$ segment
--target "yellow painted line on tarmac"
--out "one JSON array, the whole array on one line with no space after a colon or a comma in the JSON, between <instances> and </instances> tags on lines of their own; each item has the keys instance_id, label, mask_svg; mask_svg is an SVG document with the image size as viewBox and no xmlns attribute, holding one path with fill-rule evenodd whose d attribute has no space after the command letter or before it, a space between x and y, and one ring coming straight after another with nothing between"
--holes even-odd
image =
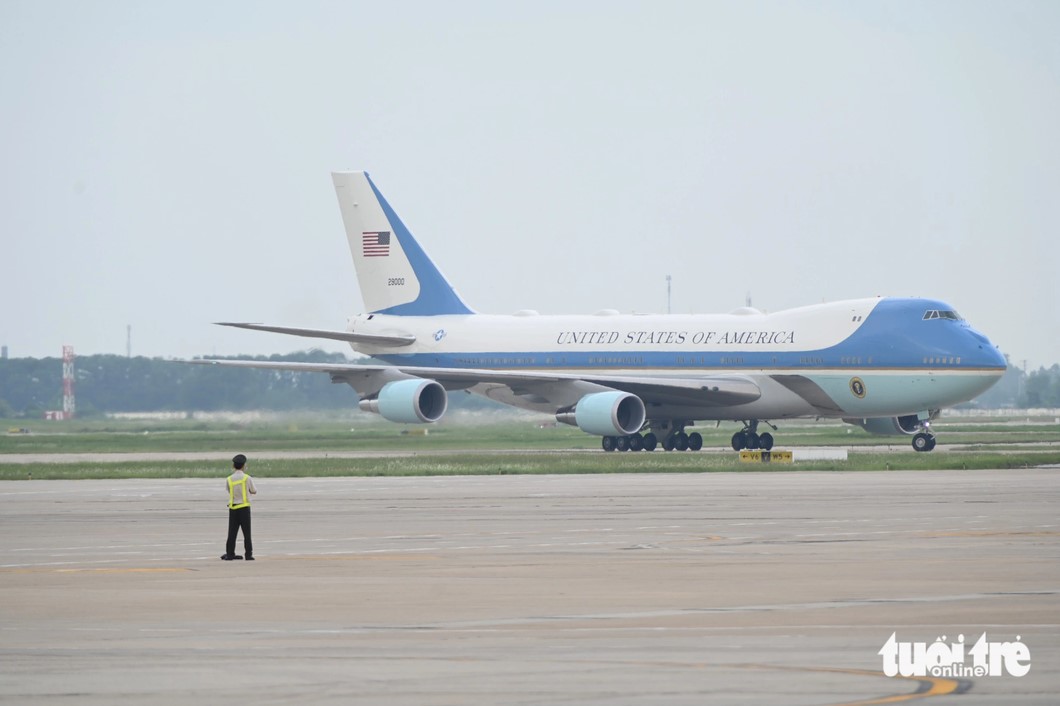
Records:
<instances>
[{"instance_id":1,"label":"yellow painted line on tarmac","mask_svg":"<svg viewBox=\"0 0 1060 706\"><path fill-rule=\"evenodd\" d=\"M760 664L733 664L637 660L624 663L633 665L678 668L707 669L713 668L722 669L736 668L763 671L779 671L832 673L871 677L917 683L917 690L911 693L889 695L828 705L830 706L869 706L907 702L925 698L952 694L968 690L971 685L970 681L931 677L906 677L900 676L888 677L880 671L827 667L808 667ZM585 663L600 664L595 660L578 660Z\"/></svg>"},{"instance_id":2,"label":"yellow painted line on tarmac","mask_svg":"<svg viewBox=\"0 0 1060 706\"><path fill-rule=\"evenodd\" d=\"M906 702L929 697L946 695L956 693L962 686L962 682L952 679L927 676L921 677L906 677L900 676L888 677L879 671L840 668L818 667L793 667L773 665L736 665L744 668L770 670L785 670L805 672L819 672L857 675L916 682L920 685L917 691L911 693L890 695L862 700L838 703L832 706L868 706Z\"/></svg>"},{"instance_id":3,"label":"yellow painted line on tarmac","mask_svg":"<svg viewBox=\"0 0 1060 706\"><path fill-rule=\"evenodd\" d=\"M952 694L962 687L961 682L953 679L926 676L922 677L887 677L881 673L867 670L837 669L819 669L815 671L828 671L886 678L899 679L918 682L922 689L912 693L892 695L878 698L844 703L835 706L868 706L880 704L887 704L918 700L924 698Z\"/></svg>"},{"instance_id":4,"label":"yellow painted line on tarmac","mask_svg":"<svg viewBox=\"0 0 1060 706\"><path fill-rule=\"evenodd\" d=\"M144 567L132 568L67 568L45 567L21 567L0 569L0 573L19 574L50 573L105 573L109 574L126 573L170 573L196 571L196 569L181 567L164 567L148 568Z\"/></svg>"}]
</instances>

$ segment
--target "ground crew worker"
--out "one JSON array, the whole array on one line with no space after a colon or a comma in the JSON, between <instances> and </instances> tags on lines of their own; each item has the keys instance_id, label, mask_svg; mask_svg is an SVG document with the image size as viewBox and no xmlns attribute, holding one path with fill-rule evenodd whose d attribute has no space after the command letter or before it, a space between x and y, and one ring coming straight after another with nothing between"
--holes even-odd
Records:
<instances>
[{"instance_id":1,"label":"ground crew worker","mask_svg":"<svg viewBox=\"0 0 1060 706\"><path fill-rule=\"evenodd\" d=\"M228 495L229 523L226 547L226 553L219 558L223 560L232 560L245 558L235 554L235 546L238 530L242 530L246 560L254 560L251 536L251 520L250 495L257 493L252 478L244 472L247 460L245 455L239 454L232 459L234 471L226 480L226 487Z\"/></svg>"}]
</instances>

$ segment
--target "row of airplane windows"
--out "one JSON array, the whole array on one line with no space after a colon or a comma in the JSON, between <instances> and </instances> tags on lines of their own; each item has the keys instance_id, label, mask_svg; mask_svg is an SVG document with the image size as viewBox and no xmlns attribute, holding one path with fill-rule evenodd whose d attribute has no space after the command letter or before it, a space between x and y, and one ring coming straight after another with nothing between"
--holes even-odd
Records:
<instances>
[{"instance_id":1,"label":"row of airplane windows","mask_svg":"<svg viewBox=\"0 0 1060 706\"><path fill-rule=\"evenodd\" d=\"M642 365L644 361L642 357L589 357L589 364L610 365Z\"/></svg>"},{"instance_id":2,"label":"row of airplane windows","mask_svg":"<svg viewBox=\"0 0 1060 706\"><path fill-rule=\"evenodd\" d=\"M462 358L457 360L461 364L481 367L504 366L532 366L540 364L538 359L530 357L528 358ZM635 366L644 364L644 357L635 356L631 357L589 357L588 365L620 365ZM923 363L927 365L955 365L961 362L961 357L923 357ZM675 356L675 365L712 365L704 356L694 357ZM873 365L873 358L869 357L864 360L860 357L840 357L839 365ZM799 358L799 365L826 365L824 357L804 357ZM718 360L717 365L741 365L745 363L745 359L741 357L723 357ZM567 360L549 357L543 361L546 366L567 365ZM772 364L780 364L776 357L772 357Z\"/></svg>"}]
</instances>

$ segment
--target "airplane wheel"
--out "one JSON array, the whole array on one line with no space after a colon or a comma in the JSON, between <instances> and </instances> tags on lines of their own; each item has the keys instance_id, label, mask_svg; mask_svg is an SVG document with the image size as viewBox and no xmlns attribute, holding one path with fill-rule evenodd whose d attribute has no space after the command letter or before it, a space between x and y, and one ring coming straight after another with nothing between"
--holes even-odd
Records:
<instances>
[{"instance_id":1,"label":"airplane wheel","mask_svg":"<svg viewBox=\"0 0 1060 706\"><path fill-rule=\"evenodd\" d=\"M621 452L629 451L630 447L629 437L623 436L621 437L616 437L616 449Z\"/></svg>"},{"instance_id":2,"label":"airplane wheel","mask_svg":"<svg viewBox=\"0 0 1060 706\"><path fill-rule=\"evenodd\" d=\"M746 448L752 450L756 450L760 448L760 437L756 433L750 432L745 433L746 441Z\"/></svg>"},{"instance_id":3,"label":"airplane wheel","mask_svg":"<svg viewBox=\"0 0 1060 706\"><path fill-rule=\"evenodd\" d=\"M669 435L663 442L663 447L665 451L673 451L675 448L674 441L674 435Z\"/></svg>"},{"instance_id":4,"label":"airplane wheel","mask_svg":"<svg viewBox=\"0 0 1060 706\"><path fill-rule=\"evenodd\" d=\"M643 445L643 449L646 451L653 451L657 448L658 444L658 440L655 434L649 433L644 436Z\"/></svg>"},{"instance_id":5,"label":"airplane wheel","mask_svg":"<svg viewBox=\"0 0 1060 706\"><path fill-rule=\"evenodd\" d=\"M601 442L602 449L606 452L611 452L615 450L615 438L610 436L603 436Z\"/></svg>"},{"instance_id":6,"label":"airplane wheel","mask_svg":"<svg viewBox=\"0 0 1060 706\"><path fill-rule=\"evenodd\" d=\"M745 448L746 444L745 436L744 432L737 432L732 436L731 443L732 448L736 451L740 451Z\"/></svg>"},{"instance_id":7,"label":"airplane wheel","mask_svg":"<svg viewBox=\"0 0 1060 706\"><path fill-rule=\"evenodd\" d=\"M698 433L694 432L688 435L688 449L692 451L698 451L702 448L703 442L702 436Z\"/></svg>"},{"instance_id":8,"label":"airplane wheel","mask_svg":"<svg viewBox=\"0 0 1060 706\"><path fill-rule=\"evenodd\" d=\"M767 432L761 435L759 439L760 448L767 451L772 449L774 445L774 439L771 434Z\"/></svg>"},{"instance_id":9,"label":"airplane wheel","mask_svg":"<svg viewBox=\"0 0 1060 706\"><path fill-rule=\"evenodd\" d=\"M927 451L932 451L935 449L936 445L936 439L933 435L930 440L930 443L928 448Z\"/></svg>"},{"instance_id":10,"label":"airplane wheel","mask_svg":"<svg viewBox=\"0 0 1060 706\"><path fill-rule=\"evenodd\" d=\"M930 451L932 447L932 437L924 432L920 432L915 435L912 440L912 446L915 451L920 452Z\"/></svg>"},{"instance_id":11,"label":"airplane wheel","mask_svg":"<svg viewBox=\"0 0 1060 706\"><path fill-rule=\"evenodd\" d=\"M679 451L685 451L689 449L688 437L685 433L681 432L674 434L674 448Z\"/></svg>"},{"instance_id":12,"label":"airplane wheel","mask_svg":"<svg viewBox=\"0 0 1060 706\"><path fill-rule=\"evenodd\" d=\"M639 434L634 434L629 437L629 449L632 451L641 451L643 448L643 437Z\"/></svg>"}]
</instances>

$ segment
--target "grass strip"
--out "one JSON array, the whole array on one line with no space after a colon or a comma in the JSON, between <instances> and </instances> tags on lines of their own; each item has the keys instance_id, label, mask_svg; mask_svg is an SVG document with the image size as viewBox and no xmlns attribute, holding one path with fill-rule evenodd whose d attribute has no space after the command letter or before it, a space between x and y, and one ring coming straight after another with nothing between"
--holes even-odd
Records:
<instances>
[{"instance_id":1,"label":"grass strip","mask_svg":"<svg viewBox=\"0 0 1060 706\"><path fill-rule=\"evenodd\" d=\"M410 434L394 427L353 432L334 429L295 430L272 428L209 431L193 430L158 431L143 433L117 432L96 432L53 434L0 434L0 454L200 452L234 452L247 450L382 451L402 450L417 453L445 450L512 449L540 450L569 449L600 449L600 439L572 428L538 429L528 425L499 425L494 427L432 427L429 435ZM868 449L873 447L909 444L909 436L873 436L857 430L849 432L841 428L789 428L775 434L779 445L786 447L837 445ZM981 443L1002 445L1039 444L1060 444L1060 429L1051 426L1038 429L1015 429L1004 432L982 431L946 431L935 426L941 444ZM707 448L729 448L733 428L698 429Z\"/></svg>"},{"instance_id":2,"label":"grass strip","mask_svg":"<svg viewBox=\"0 0 1060 706\"><path fill-rule=\"evenodd\" d=\"M561 453L491 454L487 453L435 455L426 454L404 457L362 458L261 459L252 463L251 474L258 478L352 476L372 477L546 474L747 472L933 470L1011 469L1060 464L1060 450L1004 453L955 452L920 454L911 451L899 453L851 452L847 461L811 461L792 464L760 464L742 463L736 454L655 453L567 454ZM222 478L230 471L225 465L196 461L124 461L120 462L45 463L0 465L0 480L51 480L161 478Z\"/></svg>"}]
</instances>

